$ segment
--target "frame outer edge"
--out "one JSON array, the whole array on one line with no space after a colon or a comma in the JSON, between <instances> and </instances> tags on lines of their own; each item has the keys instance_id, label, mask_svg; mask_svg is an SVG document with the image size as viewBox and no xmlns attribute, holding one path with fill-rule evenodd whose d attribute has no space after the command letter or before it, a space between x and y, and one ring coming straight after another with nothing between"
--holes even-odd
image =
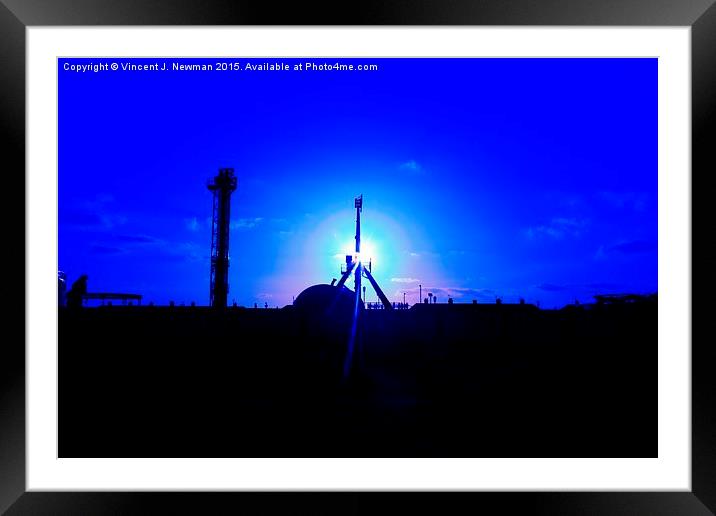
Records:
<instances>
[{"instance_id":1,"label":"frame outer edge","mask_svg":"<svg viewBox=\"0 0 716 516\"><path fill-rule=\"evenodd\" d=\"M5 323L12 320L17 328L22 320L23 326L19 333L23 338L11 338L12 332L5 330L1 345L0 366L0 513L4 512L25 490L25 327L25 219L24 215L25 187L25 59L26 42L25 26L4 4L0 3L0 138L3 144L3 189L6 201L1 203L4 221L8 221L3 231L8 242L7 257L12 266L3 277L3 285L0 305L5 314L10 315L10 310L23 312L12 318L2 318ZM22 221L18 212L18 203L22 208ZM20 200L11 204L10 199Z\"/></svg>"},{"instance_id":2,"label":"frame outer edge","mask_svg":"<svg viewBox=\"0 0 716 516\"><path fill-rule=\"evenodd\" d=\"M315 1L278 3L269 1L243 0L183 0L180 5L172 0L0 0L10 7L19 19L26 25L241 25L535 25L583 25L650 26L691 25L715 0L618 0L596 3L592 0L452 0L448 3L437 0L364 0L359 6L342 8Z\"/></svg>"},{"instance_id":3,"label":"frame outer edge","mask_svg":"<svg viewBox=\"0 0 716 516\"><path fill-rule=\"evenodd\" d=\"M716 289L716 253L708 242L713 240L713 211L709 208L713 202L713 190L704 187L706 178L716 173L716 154L714 150L716 139L716 4L713 4L692 26L692 178L692 278L698 274L698 282L692 281L692 484L692 491L712 512L716 513L716 392L713 370L716 363L716 348L713 344L713 336L716 332L714 293ZM699 340L695 338L697 328L701 336ZM695 238L697 233L701 235L701 241Z\"/></svg>"},{"instance_id":4,"label":"frame outer edge","mask_svg":"<svg viewBox=\"0 0 716 516\"><path fill-rule=\"evenodd\" d=\"M0 97L0 133L6 146L6 177L11 184L7 189L15 197L21 194L24 200L25 154L25 25L2 2L0 6L0 81L3 93ZM3 421L0 427L0 514L12 505L25 490L25 398L24 371L25 359L24 342L5 341L0 368L0 415ZM716 4L712 4L692 25L692 93L693 169L701 177L716 170L713 145L716 128ZM694 494L704 506L716 512L716 445L713 432L716 427L716 407L711 370L716 361L715 347L704 345L693 345L693 388L692 399L693 413L692 488ZM716 290L716 260L713 253L707 255L708 247L692 241L694 253L693 268L700 276L700 283L693 286L693 293L708 295ZM716 319L704 317L714 303L702 296L704 305L694 304L694 314L698 314L696 328L705 329L704 335L716 334ZM694 229L706 226L711 214L705 210L706 189L692 189L694 199L700 198L693 212ZM13 307L24 307L25 295L18 296L19 285L6 289L14 295L4 297L3 305L12 303ZM24 222L10 230L24 235ZM21 275L11 273L9 280L19 284ZM17 213L6 220L17 220ZM22 247L23 271L25 251Z\"/></svg>"}]
</instances>

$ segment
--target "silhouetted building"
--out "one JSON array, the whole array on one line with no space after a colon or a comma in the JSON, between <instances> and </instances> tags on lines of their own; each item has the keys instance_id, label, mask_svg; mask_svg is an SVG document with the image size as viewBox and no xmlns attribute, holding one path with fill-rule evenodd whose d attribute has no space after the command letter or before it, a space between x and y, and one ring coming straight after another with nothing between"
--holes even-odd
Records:
<instances>
[{"instance_id":1,"label":"silhouetted building","mask_svg":"<svg viewBox=\"0 0 716 516\"><path fill-rule=\"evenodd\" d=\"M593 295L598 305L611 304L625 304L650 301L657 301L657 295L655 294L648 295L632 294L604 294L602 295Z\"/></svg>"},{"instance_id":2,"label":"silhouetted building","mask_svg":"<svg viewBox=\"0 0 716 516\"><path fill-rule=\"evenodd\" d=\"M71 308L79 308L82 306L83 300L87 292L87 285L88 275L82 275L74 282L70 290L67 294L67 306Z\"/></svg>"}]
</instances>

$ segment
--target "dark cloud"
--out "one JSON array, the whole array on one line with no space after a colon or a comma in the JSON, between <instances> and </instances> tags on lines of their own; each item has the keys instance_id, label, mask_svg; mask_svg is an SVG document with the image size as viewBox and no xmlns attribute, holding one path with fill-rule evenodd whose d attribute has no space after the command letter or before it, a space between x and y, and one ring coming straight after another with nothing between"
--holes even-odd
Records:
<instances>
[{"instance_id":1,"label":"dark cloud","mask_svg":"<svg viewBox=\"0 0 716 516\"><path fill-rule=\"evenodd\" d=\"M60 222L64 225L80 226L85 227L102 226L103 222L101 216L97 213L93 211L74 209L70 209L63 212L60 217Z\"/></svg>"},{"instance_id":2,"label":"dark cloud","mask_svg":"<svg viewBox=\"0 0 716 516\"><path fill-rule=\"evenodd\" d=\"M613 283L593 283L585 285L586 288L591 289L616 289L620 288L620 286Z\"/></svg>"},{"instance_id":3,"label":"dark cloud","mask_svg":"<svg viewBox=\"0 0 716 516\"><path fill-rule=\"evenodd\" d=\"M614 252L624 254L639 254L651 252L657 250L657 241L634 240L613 245L607 248L607 252Z\"/></svg>"}]
</instances>

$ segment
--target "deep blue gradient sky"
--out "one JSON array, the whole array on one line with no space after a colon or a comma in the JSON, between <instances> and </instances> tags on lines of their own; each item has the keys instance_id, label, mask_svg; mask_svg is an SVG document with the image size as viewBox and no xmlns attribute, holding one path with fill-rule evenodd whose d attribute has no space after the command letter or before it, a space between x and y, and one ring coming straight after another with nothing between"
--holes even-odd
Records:
<instances>
[{"instance_id":1,"label":"deep blue gradient sky","mask_svg":"<svg viewBox=\"0 0 716 516\"><path fill-rule=\"evenodd\" d=\"M399 59L345 60L341 63L378 63L379 71L310 72L302 71L106 71L82 73L64 70L64 63L113 62L109 60L59 60L59 265L71 282L86 272L90 291L141 292L146 301L208 304L211 198L205 183L222 167L235 167L239 186L233 197L229 303L285 305L308 286L335 278L354 235L353 197L364 194L363 236L370 246L375 277L391 300L417 302L418 284L445 302L450 294L458 302L494 302L496 295L511 303L521 298L553 308L575 301L589 302L594 293L657 292L657 59ZM176 59L134 59L133 63L173 63ZM192 60L183 63L214 63L218 60ZM292 66L308 60L282 60ZM377 300L369 288L368 301Z\"/></svg>"}]
</instances>

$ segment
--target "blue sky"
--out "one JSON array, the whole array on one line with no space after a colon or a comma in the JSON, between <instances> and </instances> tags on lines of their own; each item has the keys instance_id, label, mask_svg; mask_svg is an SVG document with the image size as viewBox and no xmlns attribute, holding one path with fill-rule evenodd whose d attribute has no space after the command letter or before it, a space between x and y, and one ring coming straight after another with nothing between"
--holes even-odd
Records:
<instances>
[{"instance_id":1,"label":"blue sky","mask_svg":"<svg viewBox=\"0 0 716 516\"><path fill-rule=\"evenodd\" d=\"M353 197L364 194L363 237L372 254L374 275L390 299L417 302L418 284L445 302L450 295L458 302L517 301L520 297L553 308L600 293L657 292L657 59L397 59L345 60L341 63L376 63L378 71L106 71L82 73L64 70L64 63L83 64L104 60L59 60L59 265L71 282L81 274L89 274L89 290L142 293L146 301L208 304L211 196L205 184L222 167L234 167L239 184L232 200L231 258L229 303L286 305L306 287L339 277L339 269L354 235ZM137 59L132 62L170 64L176 59ZM283 59L290 66L307 61ZM193 59L184 64L217 62Z\"/></svg>"}]
</instances>

